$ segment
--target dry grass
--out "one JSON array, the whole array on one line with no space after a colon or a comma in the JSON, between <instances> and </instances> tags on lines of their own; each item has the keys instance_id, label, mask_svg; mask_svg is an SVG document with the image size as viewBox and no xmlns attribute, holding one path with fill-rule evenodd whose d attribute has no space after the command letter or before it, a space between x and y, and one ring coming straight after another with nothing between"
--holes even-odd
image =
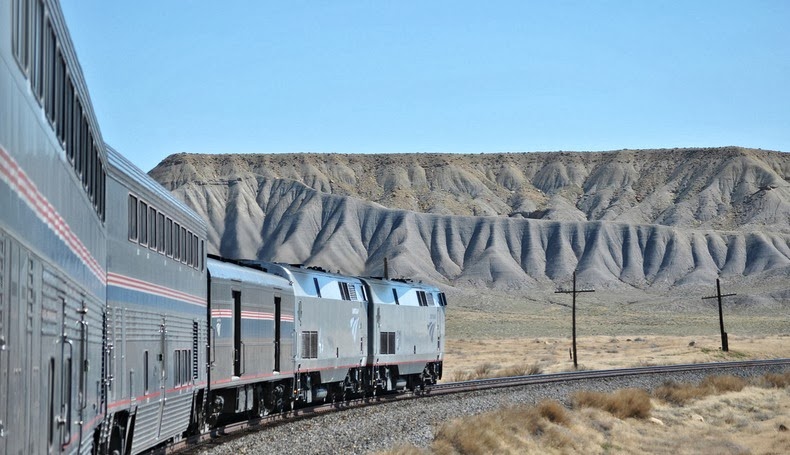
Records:
<instances>
[{"instance_id":1,"label":"dry grass","mask_svg":"<svg viewBox=\"0 0 790 455\"><path fill-rule=\"evenodd\" d=\"M542 373L541 369L537 364L525 365L513 365L505 367L486 362L475 367L471 370L464 370L454 369L450 375L446 377L451 381L464 381L480 379L503 377L533 375Z\"/></svg>"},{"instance_id":2,"label":"dry grass","mask_svg":"<svg viewBox=\"0 0 790 455\"><path fill-rule=\"evenodd\" d=\"M770 373L765 375L762 377L763 383L762 385L766 387L782 388L786 388L790 386L790 372L784 372L786 373L778 374Z\"/></svg>"},{"instance_id":3,"label":"dry grass","mask_svg":"<svg viewBox=\"0 0 790 455\"><path fill-rule=\"evenodd\" d=\"M591 370L658 365L749 359L781 358L786 356L790 337L784 336L739 336L731 334L729 340L731 350L727 353L719 350L720 338L716 336L600 336L579 338L577 342L579 361L585 369ZM527 374L560 372L573 370L573 362L569 355L571 340L567 338L540 338L485 339L460 339L448 338L446 342L444 364L444 380L454 381L484 377L519 375L522 371ZM486 375L481 377L475 373L480 366L488 364Z\"/></svg>"},{"instance_id":4,"label":"dry grass","mask_svg":"<svg viewBox=\"0 0 790 455\"><path fill-rule=\"evenodd\" d=\"M509 407L482 415L454 420L441 426L431 447L432 453L443 454L457 454L522 453L522 450L537 450L541 447L555 449L574 448L574 442L567 428L571 420L567 410L559 403L552 401L544 401L533 407Z\"/></svg>"},{"instance_id":5,"label":"dry grass","mask_svg":"<svg viewBox=\"0 0 790 455\"><path fill-rule=\"evenodd\" d=\"M645 391L640 389L624 389L613 393L604 393L585 391L579 392L573 395L572 400L574 408L592 407L603 410L621 419L632 418L639 418L643 419L650 416L650 411L652 407L649 394Z\"/></svg>"},{"instance_id":6,"label":"dry grass","mask_svg":"<svg viewBox=\"0 0 790 455\"><path fill-rule=\"evenodd\" d=\"M710 395L742 390L748 384L745 380L741 378L729 375L722 376L709 376L702 380L699 385L684 383L667 382L653 391L653 396L663 401L677 405L684 405L690 401L702 398Z\"/></svg>"},{"instance_id":7,"label":"dry grass","mask_svg":"<svg viewBox=\"0 0 790 455\"><path fill-rule=\"evenodd\" d=\"M652 400L645 391L628 389L611 394L581 393L573 396L574 408L570 411L556 401L544 401L532 407L522 406L505 408L475 416L469 416L440 424L430 448L398 445L388 455L422 455L553 453L564 454L650 453L655 454L785 454L790 445L790 426L790 377L789 373L769 374L752 380L750 385L742 379L731 376L710 377L691 387L704 390L707 395L701 395L681 406L668 402Z\"/></svg>"}]
</instances>

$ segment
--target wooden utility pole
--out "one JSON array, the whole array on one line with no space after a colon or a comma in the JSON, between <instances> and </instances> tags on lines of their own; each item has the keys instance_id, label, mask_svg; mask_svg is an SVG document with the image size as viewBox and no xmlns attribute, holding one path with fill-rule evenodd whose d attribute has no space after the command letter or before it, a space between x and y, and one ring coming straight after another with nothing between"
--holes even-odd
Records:
<instances>
[{"instance_id":1,"label":"wooden utility pole","mask_svg":"<svg viewBox=\"0 0 790 455\"><path fill-rule=\"evenodd\" d=\"M574 369L578 368L577 354L576 333L576 294L586 292L596 292L590 289L580 290L576 290L576 270L573 273L573 287L571 291L565 290L559 290L554 293L561 293L572 294L572 349L573 355Z\"/></svg>"},{"instance_id":2,"label":"wooden utility pole","mask_svg":"<svg viewBox=\"0 0 790 455\"><path fill-rule=\"evenodd\" d=\"M735 296L735 293L727 294L722 295L720 288L720 281L717 277L716 283L717 295L704 297L702 298L703 300L707 299L718 298L718 303L719 317L721 337L722 341L722 351L727 352L728 350L728 339L727 334L724 330L723 320L722 305L722 297Z\"/></svg>"}]
</instances>

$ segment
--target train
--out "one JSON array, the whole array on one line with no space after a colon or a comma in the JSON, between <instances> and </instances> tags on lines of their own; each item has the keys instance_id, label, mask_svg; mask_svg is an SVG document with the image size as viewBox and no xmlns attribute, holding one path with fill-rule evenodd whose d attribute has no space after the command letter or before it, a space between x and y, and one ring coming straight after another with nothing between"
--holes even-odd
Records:
<instances>
[{"instance_id":1,"label":"train","mask_svg":"<svg viewBox=\"0 0 790 455\"><path fill-rule=\"evenodd\" d=\"M56 0L0 0L0 454L137 454L210 430L226 421L260 417L306 405L423 388L441 379L444 344L446 295L436 286L403 279L350 276L302 264L285 264L246 258L225 258L208 253L207 225L200 217L104 141L60 6Z\"/></svg>"}]
</instances>

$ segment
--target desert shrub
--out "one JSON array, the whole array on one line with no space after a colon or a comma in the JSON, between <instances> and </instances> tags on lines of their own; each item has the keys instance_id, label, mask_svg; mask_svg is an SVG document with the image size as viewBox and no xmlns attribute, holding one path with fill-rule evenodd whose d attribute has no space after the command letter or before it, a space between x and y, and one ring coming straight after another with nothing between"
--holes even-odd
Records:
<instances>
[{"instance_id":1,"label":"desert shrub","mask_svg":"<svg viewBox=\"0 0 790 455\"><path fill-rule=\"evenodd\" d=\"M542 374L543 371L537 363L534 363L529 365L524 364L508 367L498 371L495 373L496 377L522 376L529 375Z\"/></svg>"},{"instance_id":2,"label":"desert shrub","mask_svg":"<svg viewBox=\"0 0 790 455\"><path fill-rule=\"evenodd\" d=\"M572 398L574 408L591 407L603 410L621 419L632 417L637 418L647 418L650 414L652 407L648 393L640 389L625 389L610 393L604 393L585 391L575 393Z\"/></svg>"},{"instance_id":3,"label":"desert shrub","mask_svg":"<svg viewBox=\"0 0 790 455\"><path fill-rule=\"evenodd\" d=\"M687 383L679 383L671 381L665 383L657 388L653 392L653 396L665 402L677 405L683 405L692 400L701 398L708 394L704 390L695 385Z\"/></svg>"},{"instance_id":4,"label":"desert shrub","mask_svg":"<svg viewBox=\"0 0 790 455\"><path fill-rule=\"evenodd\" d=\"M768 387L779 388L785 388L790 386L790 372L786 372L782 373L768 373L763 376L761 381L764 385Z\"/></svg>"},{"instance_id":5,"label":"desert shrub","mask_svg":"<svg viewBox=\"0 0 790 455\"><path fill-rule=\"evenodd\" d=\"M474 373L469 371L464 371L460 370L454 372L451 378L451 381L456 382L466 381L474 379Z\"/></svg>"},{"instance_id":6,"label":"desert shrub","mask_svg":"<svg viewBox=\"0 0 790 455\"><path fill-rule=\"evenodd\" d=\"M545 400L534 407L518 406L505 408L477 416L458 419L445 423L437 432L431 448L434 453L441 454L461 453L465 454L512 453L519 453L518 447L524 448L528 441L541 441L548 446L563 447L573 443L572 438L567 430L563 428L569 426L571 419L566 409L557 401Z\"/></svg>"},{"instance_id":7,"label":"desert shrub","mask_svg":"<svg viewBox=\"0 0 790 455\"><path fill-rule=\"evenodd\" d=\"M552 427L547 429L541 439L543 443L547 446L561 449L568 448L573 446L573 441L567 429L555 427Z\"/></svg>"},{"instance_id":8,"label":"desert shrub","mask_svg":"<svg viewBox=\"0 0 790 455\"><path fill-rule=\"evenodd\" d=\"M721 376L709 376L702 380L699 385L695 385L688 383L682 383L668 382L653 391L653 396L656 398L666 402L678 405L683 405L692 400L698 399L710 395L742 390L747 384L744 379L730 375L723 375Z\"/></svg>"},{"instance_id":9,"label":"desert shrub","mask_svg":"<svg viewBox=\"0 0 790 455\"><path fill-rule=\"evenodd\" d=\"M544 400L537 405L535 409L540 416L554 423L565 426L568 426L570 422L570 418L565 407L556 401L552 400Z\"/></svg>"},{"instance_id":10,"label":"desert shrub","mask_svg":"<svg viewBox=\"0 0 790 455\"><path fill-rule=\"evenodd\" d=\"M724 375L722 376L709 376L702 380L700 384L700 388L711 389L713 390L708 390L709 394L716 392L720 393L724 393L732 391L740 391L748 384L744 379L730 375Z\"/></svg>"},{"instance_id":11,"label":"desert shrub","mask_svg":"<svg viewBox=\"0 0 790 455\"><path fill-rule=\"evenodd\" d=\"M487 362L477 366L474 371L476 379L480 379L490 377L492 372L496 368L492 363Z\"/></svg>"}]
</instances>

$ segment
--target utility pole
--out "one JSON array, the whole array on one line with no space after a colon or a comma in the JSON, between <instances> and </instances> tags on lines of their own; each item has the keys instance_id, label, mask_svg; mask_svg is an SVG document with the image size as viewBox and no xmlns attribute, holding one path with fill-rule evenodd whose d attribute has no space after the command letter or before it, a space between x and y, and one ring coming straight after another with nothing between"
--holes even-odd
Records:
<instances>
[{"instance_id":1,"label":"utility pole","mask_svg":"<svg viewBox=\"0 0 790 455\"><path fill-rule=\"evenodd\" d=\"M704 297L702 298L703 300L707 299L718 298L718 303L719 317L721 337L722 341L722 351L727 352L728 350L728 341L727 334L724 330L723 320L722 305L722 297L735 296L735 293L726 294L722 295L720 288L720 281L717 277L716 281L717 295Z\"/></svg>"},{"instance_id":2,"label":"utility pole","mask_svg":"<svg viewBox=\"0 0 790 455\"><path fill-rule=\"evenodd\" d=\"M573 273L573 287L571 291L565 290L559 290L554 293L561 293L572 294L572 349L573 355L574 369L578 369L577 355L576 332L576 294L586 292L596 292L590 289L578 290L576 288L576 270Z\"/></svg>"}]
</instances>

